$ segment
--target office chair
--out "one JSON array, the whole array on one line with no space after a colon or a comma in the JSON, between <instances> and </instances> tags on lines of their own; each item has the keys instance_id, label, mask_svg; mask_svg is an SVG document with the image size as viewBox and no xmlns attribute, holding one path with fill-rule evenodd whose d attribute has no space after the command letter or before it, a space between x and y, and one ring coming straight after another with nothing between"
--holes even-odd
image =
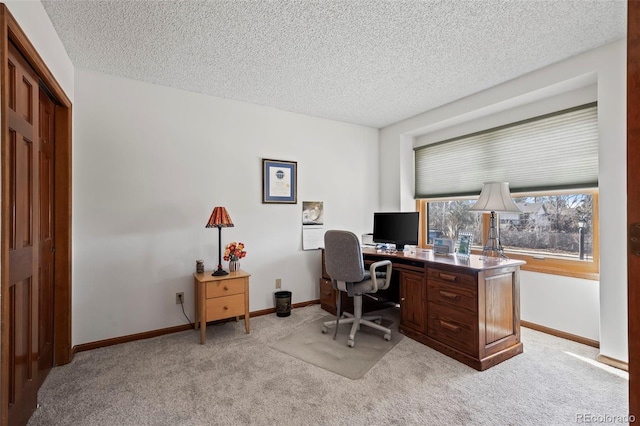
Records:
<instances>
[{"instance_id":1,"label":"office chair","mask_svg":"<svg viewBox=\"0 0 640 426\"><path fill-rule=\"evenodd\" d=\"M341 318L341 295L338 296L337 313L336 320L328 321L323 324L322 332L326 333L329 326L335 325L334 340L335 340L340 322L353 324L349 335L348 346L354 347L355 332L360 329L360 325L365 325L384 332L384 339L388 341L391 339L391 330L380 325L381 321L381 316L362 316L362 295L375 293L379 290L387 289L390 283L392 270L391 261L387 260L379 261L371 264L369 270L365 270L360 242L355 234L347 231L329 230L324 234L325 252L325 264L326 270L332 281L334 289L347 293L349 297L353 297L354 314L344 312L345 318ZM384 271L376 271L386 266Z\"/></svg>"}]
</instances>

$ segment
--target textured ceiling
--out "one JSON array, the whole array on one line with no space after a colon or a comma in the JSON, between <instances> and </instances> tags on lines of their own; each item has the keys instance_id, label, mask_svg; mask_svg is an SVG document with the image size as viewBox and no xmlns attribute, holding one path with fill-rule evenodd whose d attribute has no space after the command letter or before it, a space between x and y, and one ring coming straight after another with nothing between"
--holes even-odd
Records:
<instances>
[{"instance_id":1,"label":"textured ceiling","mask_svg":"<svg viewBox=\"0 0 640 426\"><path fill-rule=\"evenodd\" d=\"M42 2L72 61L76 67L305 114L380 128L625 36L627 7L625 0L528 0L420 1L380 0L166 1L86 1L56 0Z\"/></svg>"}]
</instances>

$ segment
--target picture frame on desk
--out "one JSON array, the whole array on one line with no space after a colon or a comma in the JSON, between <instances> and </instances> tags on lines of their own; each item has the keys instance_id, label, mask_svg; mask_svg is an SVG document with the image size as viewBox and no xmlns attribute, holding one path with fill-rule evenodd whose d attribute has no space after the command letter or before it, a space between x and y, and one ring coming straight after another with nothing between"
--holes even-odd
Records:
<instances>
[{"instance_id":1,"label":"picture frame on desk","mask_svg":"<svg viewBox=\"0 0 640 426\"><path fill-rule=\"evenodd\" d=\"M262 159L263 174L262 203L267 204L271 203L278 204L297 204L297 162L289 161L266 159Z\"/></svg>"},{"instance_id":2,"label":"picture frame on desk","mask_svg":"<svg viewBox=\"0 0 640 426\"><path fill-rule=\"evenodd\" d=\"M469 259L471 252L471 247L473 240L473 234L469 232L459 232L458 237L458 242L457 257Z\"/></svg>"},{"instance_id":3,"label":"picture frame on desk","mask_svg":"<svg viewBox=\"0 0 640 426\"><path fill-rule=\"evenodd\" d=\"M454 253L455 247L455 240L444 238L435 238L433 246L433 253L436 255L442 255L446 256Z\"/></svg>"}]
</instances>

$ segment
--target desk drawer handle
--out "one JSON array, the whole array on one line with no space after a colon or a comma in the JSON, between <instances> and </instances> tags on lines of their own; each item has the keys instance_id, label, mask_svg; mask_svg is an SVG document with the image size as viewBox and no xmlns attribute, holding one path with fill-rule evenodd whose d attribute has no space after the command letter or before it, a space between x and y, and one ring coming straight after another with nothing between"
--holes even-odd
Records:
<instances>
[{"instance_id":1,"label":"desk drawer handle","mask_svg":"<svg viewBox=\"0 0 640 426\"><path fill-rule=\"evenodd\" d=\"M440 273L439 276L441 279L453 282L456 282L458 277L457 276L448 274Z\"/></svg>"},{"instance_id":2,"label":"desk drawer handle","mask_svg":"<svg viewBox=\"0 0 640 426\"><path fill-rule=\"evenodd\" d=\"M460 299L460 295L458 294L453 293L441 290L440 289L440 293L443 297L457 301L461 300Z\"/></svg>"},{"instance_id":3,"label":"desk drawer handle","mask_svg":"<svg viewBox=\"0 0 640 426\"><path fill-rule=\"evenodd\" d=\"M226 286L225 285L223 289L226 291L228 291L228 287Z\"/></svg>"},{"instance_id":4,"label":"desk drawer handle","mask_svg":"<svg viewBox=\"0 0 640 426\"><path fill-rule=\"evenodd\" d=\"M223 308L225 311L229 309L228 306L224 306Z\"/></svg>"},{"instance_id":5,"label":"desk drawer handle","mask_svg":"<svg viewBox=\"0 0 640 426\"><path fill-rule=\"evenodd\" d=\"M440 325L444 328L454 332L458 333L461 331L460 327L442 320L440 320Z\"/></svg>"}]
</instances>

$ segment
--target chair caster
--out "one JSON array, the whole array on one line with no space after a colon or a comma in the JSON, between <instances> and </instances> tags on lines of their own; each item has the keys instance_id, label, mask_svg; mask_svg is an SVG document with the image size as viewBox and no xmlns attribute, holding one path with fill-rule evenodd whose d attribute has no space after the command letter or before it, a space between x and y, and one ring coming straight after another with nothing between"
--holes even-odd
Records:
<instances>
[{"instance_id":1,"label":"chair caster","mask_svg":"<svg viewBox=\"0 0 640 426\"><path fill-rule=\"evenodd\" d=\"M326 334L328 330L328 328L327 327L323 325L321 330L323 334Z\"/></svg>"},{"instance_id":2,"label":"chair caster","mask_svg":"<svg viewBox=\"0 0 640 426\"><path fill-rule=\"evenodd\" d=\"M356 345L355 344L354 340L350 339L349 339L347 343L348 346L352 348Z\"/></svg>"},{"instance_id":3,"label":"chair caster","mask_svg":"<svg viewBox=\"0 0 640 426\"><path fill-rule=\"evenodd\" d=\"M390 341L391 340L391 336L390 334L386 334L385 333L384 338L386 341Z\"/></svg>"}]
</instances>

